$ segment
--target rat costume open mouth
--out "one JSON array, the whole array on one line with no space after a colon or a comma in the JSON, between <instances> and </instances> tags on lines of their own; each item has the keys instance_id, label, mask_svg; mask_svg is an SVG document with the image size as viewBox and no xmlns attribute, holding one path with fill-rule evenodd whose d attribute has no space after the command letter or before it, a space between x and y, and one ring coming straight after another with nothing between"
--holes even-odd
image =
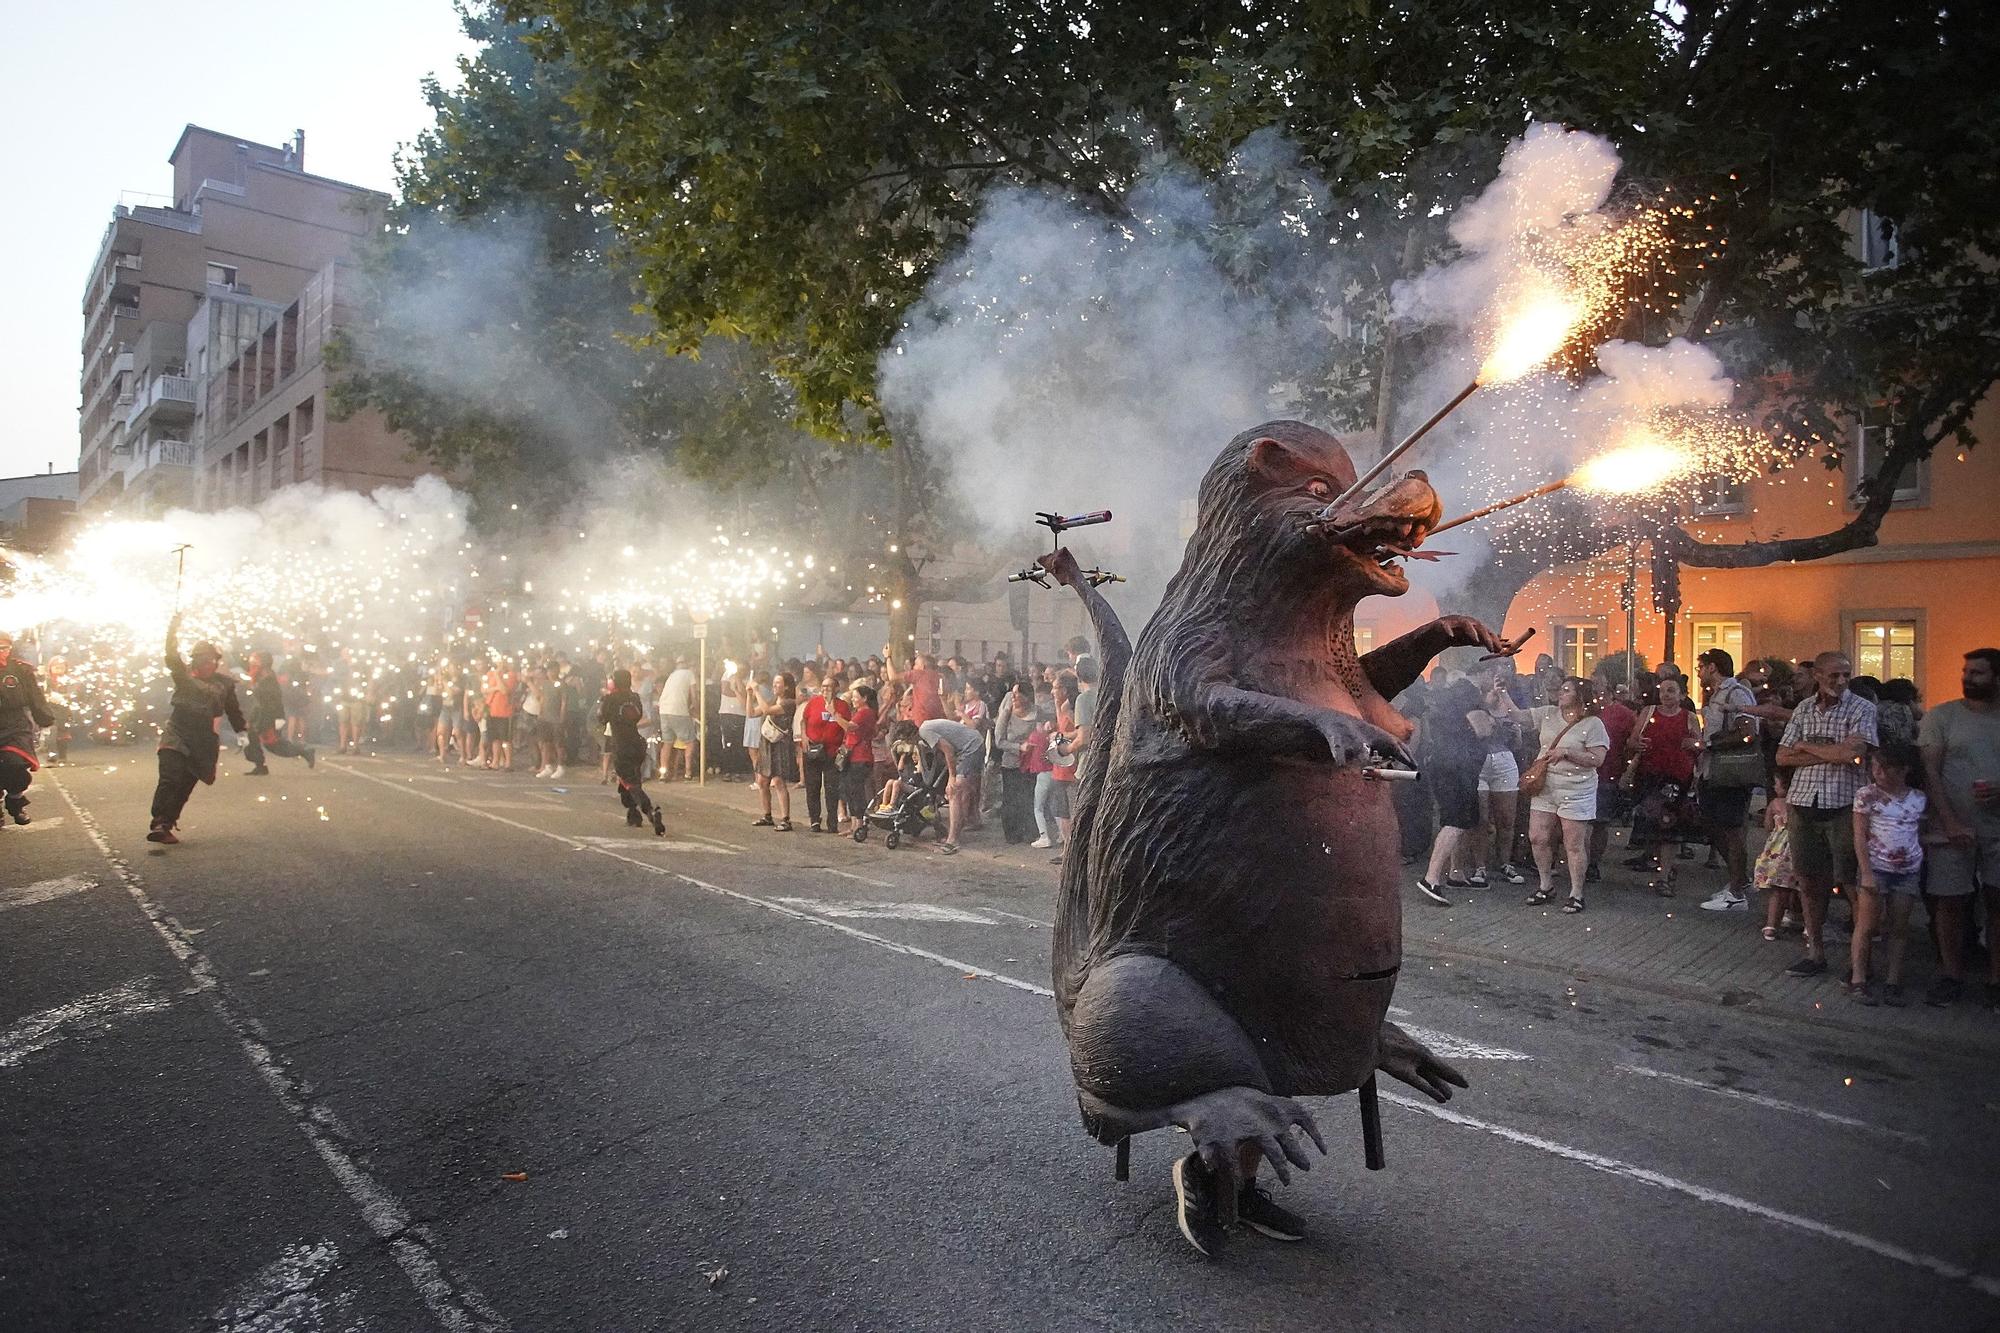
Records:
<instances>
[{"instance_id":1,"label":"rat costume open mouth","mask_svg":"<svg viewBox=\"0 0 2000 1333\"><path fill-rule=\"evenodd\" d=\"M1442 515L1441 503L1422 472L1412 472L1386 488L1350 516L1330 516L1326 510L1317 511L1306 521L1305 530L1355 557L1381 592L1400 593L1409 586L1401 563L1411 559L1433 561L1444 553L1418 549Z\"/></svg>"}]
</instances>

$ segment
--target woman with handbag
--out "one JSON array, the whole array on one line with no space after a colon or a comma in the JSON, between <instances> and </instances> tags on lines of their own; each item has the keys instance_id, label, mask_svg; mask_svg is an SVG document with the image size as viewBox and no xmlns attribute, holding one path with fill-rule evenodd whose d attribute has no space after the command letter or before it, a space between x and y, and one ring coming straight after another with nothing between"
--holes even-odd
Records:
<instances>
[{"instance_id":1,"label":"woman with handbag","mask_svg":"<svg viewBox=\"0 0 2000 1333\"><path fill-rule=\"evenodd\" d=\"M1034 809L1035 776L1022 768L1022 748L1042 720L1035 706L1032 685L1024 680L1015 683L1001 702L993 721L992 738L1001 777L1001 816L1004 839L1010 844L1027 843L1036 836Z\"/></svg>"},{"instance_id":2,"label":"woman with handbag","mask_svg":"<svg viewBox=\"0 0 2000 1333\"><path fill-rule=\"evenodd\" d=\"M798 756L794 741L794 716L799 704L795 680L789 672L781 672L774 679L771 701L751 706L751 714L759 718L762 744L759 755L757 783L763 803L763 815L752 826L773 828L779 831L792 831L790 812L790 785L799 780ZM775 790L780 815L773 819L773 794Z\"/></svg>"},{"instance_id":3,"label":"woman with handbag","mask_svg":"<svg viewBox=\"0 0 2000 1333\"><path fill-rule=\"evenodd\" d=\"M1555 704L1531 710L1541 738L1538 754L1521 777L1522 791L1530 797L1530 839L1539 876L1538 890L1526 901L1531 905L1547 904L1554 896L1554 868L1558 843L1562 847L1570 880L1570 894L1561 911L1568 915L1583 912L1591 827L1596 815L1598 771L1611 746L1608 732L1596 713L1594 686L1579 677L1566 677L1559 686Z\"/></svg>"}]
</instances>

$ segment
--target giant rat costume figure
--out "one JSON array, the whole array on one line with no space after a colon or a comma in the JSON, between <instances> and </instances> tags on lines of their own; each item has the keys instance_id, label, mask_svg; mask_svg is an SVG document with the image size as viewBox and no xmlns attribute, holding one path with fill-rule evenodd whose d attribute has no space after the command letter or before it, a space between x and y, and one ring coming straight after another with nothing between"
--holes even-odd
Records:
<instances>
[{"instance_id":1,"label":"giant rat costume figure","mask_svg":"<svg viewBox=\"0 0 2000 1333\"><path fill-rule=\"evenodd\" d=\"M1260 1156L1288 1181L1288 1165L1310 1165L1297 1131L1325 1149L1311 1116L1293 1097L1351 1092L1381 1070L1444 1101L1465 1079L1385 1018L1400 963L1399 843L1389 784L1366 781L1360 768L1372 753L1401 758L1412 725L1389 704L1443 650L1460 644L1512 651L1477 620L1446 617L1357 658L1352 613L1363 596L1402 594L1409 584L1398 564L1442 514L1424 474L1412 473L1314 526L1330 499L1355 481L1355 466L1334 436L1297 422L1272 422L1241 434L1221 452L1201 484L1197 527L1180 568L1134 652L1115 614L1060 549L1042 564L1085 601L1099 634L1104 678L1094 741L1083 765L1061 884L1053 951L1054 987L1086 1129L1105 1144L1173 1124L1188 1130L1195 1150L1174 1165L1183 1233L1209 1255L1239 1218L1266 1235L1297 1240L1302 1226L1253 1184Z\"/></svg>"}]
</instances>

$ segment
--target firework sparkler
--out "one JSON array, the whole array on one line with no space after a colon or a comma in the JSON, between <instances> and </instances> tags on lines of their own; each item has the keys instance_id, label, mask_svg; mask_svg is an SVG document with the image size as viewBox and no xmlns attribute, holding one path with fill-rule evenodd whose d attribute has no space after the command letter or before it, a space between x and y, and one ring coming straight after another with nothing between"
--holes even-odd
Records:
<instances>
[{"instance_id":1,"label":"firework sparkler","mask_svg":"<svg viewBox=\"0 0 2000 1333\"><path fill-rule=\"evenodd\" d=\"M1440 524L1430 536L1566 488L1608 495L1635 495L1660 488L1701 468L1700 455L1649 435L1589 459L1567 477L1541 485L1517 495L1490 504Z\"/></svg>"}]
</instances>

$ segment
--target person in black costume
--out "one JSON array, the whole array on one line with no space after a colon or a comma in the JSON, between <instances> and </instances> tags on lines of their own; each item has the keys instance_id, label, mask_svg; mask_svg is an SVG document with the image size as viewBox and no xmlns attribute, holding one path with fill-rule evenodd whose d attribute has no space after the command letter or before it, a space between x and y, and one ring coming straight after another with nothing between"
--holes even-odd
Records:
<instances>
[{"instance_id":1,"label":"person in black costume","mask_svg":"<svg viewBox=\"0 0 2000 1333\"><path fill-rule=\"evenodd\" d=\"M620 667L612 675L612 689L601 698L599 722L610 729L610 746L620 799L625 808L627 826L640 828L648 817L657 836L665 836L663 814L643 787L643 769L647 754L646 741L637 728L644 715L644 704L631 687L631 671Z\"/></svg>"},{"instance_id":2,"label":"person in black costume","mask_svg":"<svg viewBox=\"0 0 2000 1333\"><path fill-rule=\"evenodd\" d=\"M0 630L0 793L4 794L5 815L20 826L31 822L25 811L29 801L25 793L39 767L36 752L37 730L53 726L57 720L41 689L33 664L15 655L11 635Z\"/></svg>"},{"instance_id":3,"label":"person in black costume","mask_svg":"<svg viewBox=\"0 0 2000 1333\"><path fill-rule=\"evenodd\" d=\"M152 804L148 841L172 845L180 841L173 830L197 782L214 784L220 745L214 720L225 715L236 732L249 731L237 698L234 679L219 672L222 653L212 642L200 641L191 647L190 660L184 660L176 647L181 614L176 611L167 628L164 661L173 681L169 719L161 731L158 749L159 778Z\"/></svg>"},{"instance_id":4,"label":"person in black costume","mask_svg":"<svg viewBox=\"0 0 2000 1333\"><path fill-rule=\"evenodd\" d=\"M286 709L281 687L268 652L251 653L249 660L250 704L245 758L253 765L247 775L264 776L270 773L263 759L267 753L281 757L303 758L309 769L316 765L316 755L313 748L292 739L285 733Z\"/></svg>"}]
</instances>

